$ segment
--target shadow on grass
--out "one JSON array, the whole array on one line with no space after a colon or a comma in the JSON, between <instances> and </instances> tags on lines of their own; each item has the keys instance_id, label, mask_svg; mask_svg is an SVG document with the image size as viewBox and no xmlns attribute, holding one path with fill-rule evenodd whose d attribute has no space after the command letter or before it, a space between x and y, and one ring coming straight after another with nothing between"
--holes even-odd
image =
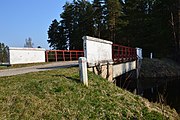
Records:
<instances>
[{"instance_id":1,"label":"shadow on grass","mask_svg":"<svg viewBox=\"0 0 180 120\"><path fill-rule=\"evenodd\" d=\"M63 75L52 75L52 77L63 77L70 80L74 81L78 83L80 83L80 79L75 78Z\"/></svg>"},{"instance_id":2,"label":"shadow on grass","mask_svg":"<svg viewBox=\"0 0 180 120\"><path fill-rule=\"evenodd\" d=\"M78 64L72 64L68 65L64 65L56 66L49 67L37 68L38 69L45 69L49 70L61 68L65 68L78 67Z\"/></svg>"}]
</instances>

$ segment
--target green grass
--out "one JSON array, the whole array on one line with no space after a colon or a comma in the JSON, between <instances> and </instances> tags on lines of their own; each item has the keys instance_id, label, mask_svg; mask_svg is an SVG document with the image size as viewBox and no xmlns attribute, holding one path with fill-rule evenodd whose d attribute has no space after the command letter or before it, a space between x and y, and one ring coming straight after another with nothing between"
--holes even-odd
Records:
<instances>
[{"instance_id":1,"label":"green grass","mask_svg":"<svg viewBox=\"0 0 180 120\"><path fill-rule=\"evenodd\" d=\"M49 71L30 73L16 76L4 77L0 77L0 119L4 120L7 119L14 119L12 120L21 119L72 119L78 119L82 120L91 119L103 119L101 120L110 119L133 119L160 119L166 118L160 112L162 111L156 112L161 109L159 109L158 105L151 103L151 104L147 101L138 96L132 94L115 86L115 85L100 77L90 72L88 73L89 81L89 86L87 87L80 83L79 79L78 68L70 68L66 69L61 69ZM175 111L168 108L166 115L171 117L178 115Z\"/></svg>"}]
</instances>

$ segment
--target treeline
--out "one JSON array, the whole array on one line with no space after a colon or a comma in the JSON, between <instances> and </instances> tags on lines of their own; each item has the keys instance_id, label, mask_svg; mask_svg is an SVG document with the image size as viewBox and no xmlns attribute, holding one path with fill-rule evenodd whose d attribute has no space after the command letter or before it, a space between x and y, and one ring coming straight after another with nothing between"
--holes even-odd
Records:
<instances>
[{"instance_id":1,"label":"treeline","mask_svg":"<svg viewBox=\"0 0 180 120\"><path fill-rule=\"evenodd\" d=\"M157 57L172 57L177 59L180 55L180 18L179 5L180 5L178 0L95 0L91 2L84 0L75 0L71 3L67 2L64 6L64 11L60 15L60 21L55 19L49 27L48 34L48 42L53 49L83 49L82 36L87 35L104 39L111 41L117 44L127 45L127 46L143 48L143 52L146 57L151 51Z\"/></svg>"},{"instance_id":2,"label":"treeline","mask_svg":"<svg viewBox=\"0 0 180 120\"><path fill-rule=\"evenodd\" d=\"M0 63L8 62L8 56L9 58L8 53L8 45L7 47L4 43L0 43Z\"/></svg>"}]
</instances>

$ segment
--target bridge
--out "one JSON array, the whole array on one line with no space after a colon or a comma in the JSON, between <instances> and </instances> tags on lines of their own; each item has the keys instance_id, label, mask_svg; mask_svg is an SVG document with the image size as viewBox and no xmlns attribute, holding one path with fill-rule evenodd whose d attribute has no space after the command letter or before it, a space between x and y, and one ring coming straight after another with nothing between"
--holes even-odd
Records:
<instances>
[{"instance_id":1,"label":"bridge","mask_svg":"<svg viewBox=\"0 0 180 120\"><path fill-rule=\"evenodd\" d=\"M78 60L79 57L83 57L83 56L87 58L88 69L96 74L100 75L104 78L109 79L107 80L111 81L115 78L123 74L132 70L137 70L137 77L139 72L140 66L140 62L142 58L142 49L138 48L133 48L116 44L113 44L112 42L88 36L84 36L83 38L84 48L83 50L48 50L36 48L9 48L5 50L6 52L6 56L1 56L5 54L4 52L0 51L0 59L0 65L19 64L29 63L42 62L50 62L67 61L71 61Z\"/></svg>"},{"instance_id":2,"label":"bridge","mask_svg":"<svg viewBox=\"0 0 180 120\"><path fill-rule=\"evenodd\" d=\"M142 58L142 49L138 48L133 48L116 44L113 44L112 42L88 36L84 36L83 39L84 44L83 46L84 50L47 50L46 53L46 60L47 62L56 61L67 61L78 60L79 57L83 57L83 56L87 58L88 68L88 70L92 71L96 74L100 75L104 78L109 79L107 80L111 81L115 78L123 74L132 70L136 70L138 75L140 67L140 62Z\"/></svg>"}]
</instances>

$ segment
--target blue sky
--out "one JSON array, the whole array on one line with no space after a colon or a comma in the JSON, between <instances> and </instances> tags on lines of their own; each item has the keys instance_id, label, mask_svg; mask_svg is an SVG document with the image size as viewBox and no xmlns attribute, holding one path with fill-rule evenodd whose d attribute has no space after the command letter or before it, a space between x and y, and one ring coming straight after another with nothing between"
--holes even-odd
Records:
<instances>
[{"instance_id":1,"label":"blue sky","mask_svg":"<svg viewBox=\"0 0 180 120\"><path fill-rule=\"evenodd\" d=\"M54 19L60 20L60 13L61 13L63 9L62 7L65 3L67 1L71 2L73 0L2 0L0 3L0 42L4 43L10 47L23 47L25 42L25 38L31 37L34 44L34 47L40 46L44 48L49 49L49 46L47 42L47 33L49 26Z\"/></svg>"}]
</instances>

